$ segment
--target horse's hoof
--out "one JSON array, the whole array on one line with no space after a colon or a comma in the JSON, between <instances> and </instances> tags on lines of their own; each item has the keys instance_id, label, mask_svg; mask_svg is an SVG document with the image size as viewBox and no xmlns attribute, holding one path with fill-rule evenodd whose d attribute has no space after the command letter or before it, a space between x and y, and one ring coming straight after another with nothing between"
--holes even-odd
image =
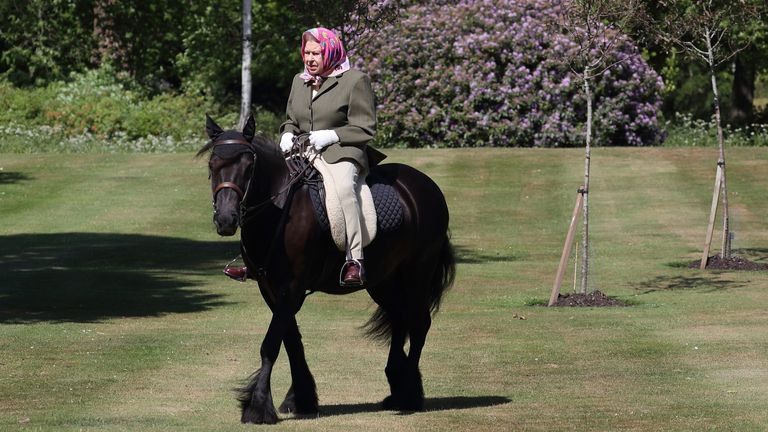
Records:
<instances>
[{"instance_id":1,"label":"horse's hoof","mask_svg":"<svg viewBox=\"0 0 768 432\"><path fill-rule=\"evenodd\" d=\"M319 412L317 397L314 392L308 396L301 397L291 390L288 394L283 402L277 410L282 414L313 415L318 414Z\"/></svg>"},{"instance_id":2,"label":"horse's hoof","mask_svg":"<svg viewBox=\"0 0 768 432\"><path fill-rule=\"evenodd\" d=\"M278 408L278 412L282 414L293 414L303 416L310 416L315 415L319 413L318 407L304 407L306 408L297 407L295 404L289 403L286 401Z\"/></svg>"},{"instance_id":3,"label":"horse's hoof","mask_svg":"<svg viewBox=\"0 0 768 432\"><path fill-rule=\"evenodd\" d=\"M278 418L277 414L274 409L270 409L256 410L251 408L247 408L242 411L241 423L248 424L275 424L278 422Z\"/></svg>"},{"instance_id":4,"label":"horse's hoof","mask_svg":"<svg viewBox=\"0 0 768 432\"><path fill-rule=\"evenodd\" d=\"M278 409L278 412L282 414L289 414L296 413L296 409L295 404L291 402L286 401L282 403Z\"/></svg>"},{"instance_id":5,"label":"horse's hoof","mask_svg":"<svg viewBox=\"0 0 768 432\"><path fill-rule=\"evenodd\" d=\"M385 398L382 403L384 410L399 410L393 396L391 395Z\"/></svg>"},{"instance_id":6,"label":"horse's hoof","mask_svg":"<svg viewBox=\"0 0 768 432\"><path fill-rule=\"evenodd\" d=\"M384 410L393 411L404 411L408 412L417 411L423 411L423 406L424 402L423 399L416 398L411 400L399 398L396 399L393 395L390 395L385 398L382 403Z\"/></svg>"}]
</instances>

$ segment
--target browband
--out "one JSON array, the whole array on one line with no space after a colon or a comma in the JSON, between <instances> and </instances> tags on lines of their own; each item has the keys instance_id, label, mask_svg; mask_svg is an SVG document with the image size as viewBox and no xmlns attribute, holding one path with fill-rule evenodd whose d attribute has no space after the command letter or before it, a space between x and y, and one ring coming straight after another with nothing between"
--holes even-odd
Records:
<instances>
[{"instance_id":1,"label":"browband","mask_svg":"<svg viewBox=\"0 0 768 432\"><path fill-rule=\"evenodd\" d=\"M239 144L251 146L251 143L245 140L241 139L226 139L228 140L218 141L213 142L213 146L219 145L232 144Z\"/></svg>"}]
</instances>

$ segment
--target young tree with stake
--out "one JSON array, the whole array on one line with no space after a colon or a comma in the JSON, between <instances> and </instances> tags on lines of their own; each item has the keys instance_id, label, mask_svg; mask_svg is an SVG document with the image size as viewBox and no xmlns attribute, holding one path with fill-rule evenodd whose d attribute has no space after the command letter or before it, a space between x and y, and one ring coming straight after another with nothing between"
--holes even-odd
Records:
<instances>
[{"instance_id":1,"label":"young tree with stake","mask_svg":"<svg viewBox=\"0 0 768 432\"><path fill-rule=\"evenodd\" d=\"M584 183L579 192L582 196L583 223L581 249L581 276L580 293L587 293L589 266L589 200L590 174L594 95L593 90L594 80L627 60L629 56L614 48L627 39L621 31L640 15L640 0L573 0L561 2L562 14L557 26L577 44L577 48L566 55L566 60L574 76L582 82L586 104Z\"/></svg>"},{"instance_id":2,"label":"young tree with stake","mask_svg":"<svg viewBox=\"0 0 768 432\"><path fill-rule=\"evenodd\" d=\"M722 201L723 215L721 258L726 260L731 258L730 218L726 171L726 163L720 101L716 72L717 67L730 60L749 45L750 35L738 34L737 29L746 28L748 23L759 20L759 10L752 2L744 0L660 0L656 6L663 9L662 18L656 20L647 27L654 30L661 41L670 49L678 49L693 58L705 63L710 73L713 98L714 119L716 124L719 153L714 191L708 228L700 268L704 269L707 264L717 210L719 195Z\"/></svg>"}]
</instances>

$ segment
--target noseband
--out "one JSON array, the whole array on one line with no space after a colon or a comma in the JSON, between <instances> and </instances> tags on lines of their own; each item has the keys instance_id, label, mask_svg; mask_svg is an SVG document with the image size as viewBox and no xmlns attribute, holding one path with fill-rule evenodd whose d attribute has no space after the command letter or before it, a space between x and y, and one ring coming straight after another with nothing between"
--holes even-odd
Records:
<instances>
[{"instance_id":1,"label":"noseband","mask_svg":"<svg viewBox=\"0 0 768 432\"><path fill-rule=\"evenodd\" d=\"M244 197L244 193L240 187L236 184L232 182L222 182L214 189L213 193L214 201L216 196L218 192L224 189L232 189L238 196L239 200L242 200Z\"/></svg>"}]
</instances>

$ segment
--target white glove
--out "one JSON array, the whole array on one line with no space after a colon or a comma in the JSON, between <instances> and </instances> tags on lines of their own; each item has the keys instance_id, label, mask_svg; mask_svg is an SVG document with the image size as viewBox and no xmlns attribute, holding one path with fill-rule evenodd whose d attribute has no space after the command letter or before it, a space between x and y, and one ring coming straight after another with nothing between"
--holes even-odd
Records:
<instances>
[{"instance_id":1,"label":"white glove","mask_svg":"<svg viewBox=\"0 0 768 432\"><path fill-rule=\"evenodd\" d=\"M282 135L279 146L283 153L287 153L290 152L293 146L293 142L294 134L290 132L287 132Z\"/></svg>"},{"instance_id":2,"label":"white glove","mask_svg":"<svg viewBox=\"0 0 768 432\"><path fill-rule=\"evenodd\" d=\"M329 145L334 143L339 142L339 138L335 131L331 130L319 130L310 132L309 139L310 144L314 146L317 151L318 151Z\"/></svg>"}]
</instances>

